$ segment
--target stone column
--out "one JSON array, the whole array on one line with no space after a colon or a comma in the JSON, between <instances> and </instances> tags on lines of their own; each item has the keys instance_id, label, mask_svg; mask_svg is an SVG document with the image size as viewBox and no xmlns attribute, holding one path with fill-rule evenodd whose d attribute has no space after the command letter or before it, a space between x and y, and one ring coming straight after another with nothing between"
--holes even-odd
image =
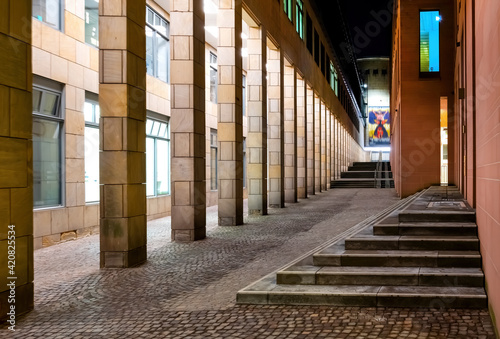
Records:
<instances>
[{"instance_id":1,"label":"stone column","mask_svg":"<svg viewBox=\"0 0 500 339\"><path fill-rule=\"evenodd\" d=\"M266 69L267 57L266 32L264 26L249 28L249 36L247 41L248 55L247 86L248 91L247 116L248 133L246 142L247 150L248 201L248 208L249 214L267 215L267 105L267 74Z\"/></svg>"},{"instance_id":2,"label":"stone column","mask_svg":"<svg viewBox=\"0 0 500 339\"><path fill-rule=\"evenodd\" d=\"M330 111L327 107L325 111L325 115L326 121L325 119L326 131L326 183L326 190L330 189L331 179L331 116Z\"/></svg>"},{"instance_id":3,"label":"stone column","mask_svg":"<svg viewBox=\"0 0 500 339\"><path fill-rule=\"evenodd\" d=\"M273 208L284 208L284 121L283 117L284 105L284 89L283 85L284 65L284 60L282 52L274 46L269 46L268 65L268 95L269 99L268 116L268 120L269 132L268 136L269 160L269 206Z\"/></svg>"},{"instance_id":4,"label":"stone column","mask_svg":"<svg viewBox=\"0 0 500 339\"><path fill-rule=\"evenodd\" d=\"M220 226L233 226L243 224L243 134L242 101L242 58L241 54L242 42L242 2L235 0L219 0L219 9L217 17L217 23L219 27L219 34L217 51L218 71L218 91L217 95L218 105L218 128L217 132L218 140L218 213Z\"/></svg>"},{"instance_id":5,"label":"stone column","mask_svg":"<svg viewBox=\"0 0 500 339\"><path fill-rule=\"evenodd\" d=\"M321 187L322 189L321 182L321 148L322 144L321 139L321 103L319 97L314 93L314 107L315 129L314 159L315 165L315 170L314 174L315 178L315 193L321 192Z\"/></svg>"},{"instance_id":6,"label":"stone column","mask_svg":"<svg viewBox=\"0 0 500 339\"><path fill-rule=\"evenodd\" d=\"M296 84L297 88L296 94L297 126L297 193L298 199L303 199L307 198L307 160L306 156L307 150L307 145L306 110L306 90L304 78L297 76Z\"/></svg>"},{"instance_id":7,"label":"stone column","mask_svg":"<svg viewBox=\"0 0 500 339\"><path fill-rule=\"evenodd\" d=\"M324 103L320 100L320 117L321 125L320 123L321 131L321 157L320 155L321 163L321 172L320 174L321 178L320 183L321 181L321 191L326 191L326 173L327 173L326 169L327 165L326 146L326 107Z\"/></svg>"},{"instance_id":8,"label":"stone column","mask_svg":"<svg viewBox=\"0 0 500 339\"><path fill-rule=\"evenodd\" d=\"M295 68L285 60L284 75L284 142L285 160L284 164L285 168L285 176L284 180L285 186L285 202L290 203L297 203L297 129L296 108L297 104L296 100L297 96L296 75Z\"/></svg>"},{"instance_id":9,"label":"stone column","mask_svg":"<svg viewBox=\"0 0 500 339\"><path fill-rule=\"evenodd\" d=\"M146 184L145 135L146 103L145 24L145 1L122 0L117 2L113 0L103 0L99 3L100 81L100 110L101 114L100 129L100 206L101 210L100 231L100 267L117 267L121 268L133 266L146 261Z\"/></svg>"},{"instance_id":10,"label":"stone column","mask_svg":"<svg viewBox=\"0 0 500 339\"><path fill-rule=\"evenodd\" d=\"M313 90L307 84L306 95L306 116L307 144L306 142L307 150L307 195L314 195L316 191L315 188L315 143L316 143L315 136L316 129L315 128L314 94Z\"/></svg>"},{"instance_id":11,"label":"stone column","mask_svg":"<svg viewBox=\"0 0 500 339\"><path fill-rule=\"evenodd\" d=\"M31 6L31 1L10 1L10 12L8 1L0 6L0 199L0 249L2 257L0 271L0 321L9 318L10 307L15 306L16 316L33 309L33 214L32 107ZM8 302L12 285L15 290L16 300L15 305ZM15 245L15 257L9 258L9 250ZM8 260L15 260L15 269L10 269Z\"/></svg>"},{"instance_id":12,"label":"stone column","mask_svg":"<svg viewBox=\"0 0 500 339\"><path fill-rule=\"evenodd\" d=\"M328 119L330 120L329 128L328 130L330 131L329 146L330 152L329 150L328 154L330 157L330 173L329 182L330 182L336 179L334 179L335 173L334 175L335 169L335 153L334 155L335 150L334 145L335 145L334 136L335 130L333 129L333 125L334 117L332 111L329 111Z\"/></svg>"},{"instance_id":13,"label":"stone column","mask_svg":"<svg viewBox=\"0 0 500 339\"><path fill-rule=\"evenodd\" d=\"M171 172L172 194L171 198L172 212L172 241L193 241L205 238L206 232L205 134L205 52L204 9L202 0L191 1L171 1L170 24L171 64Z\"/></svg>"}]
</instances>

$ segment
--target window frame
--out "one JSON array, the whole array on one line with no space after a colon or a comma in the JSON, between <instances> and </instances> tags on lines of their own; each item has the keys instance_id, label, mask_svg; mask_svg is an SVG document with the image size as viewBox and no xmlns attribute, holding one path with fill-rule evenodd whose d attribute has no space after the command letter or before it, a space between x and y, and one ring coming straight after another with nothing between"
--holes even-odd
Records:
<instances>
[{"instance_id":1,"label":"window frame","mask_svg":"<svg viewBox=\"0 0 500 339\"><path fill-rule=\"evenodd\" d=\"M210 190L213 191L217 191L218 189L218 141L217 130L215 129L210 129ZM212 151L215 150L215 166L212 166L213 159L212 158ZM215 173L215 182L213 181L214 175Z\"/></svg>"},{"instance_id":2,"label":"window frame","mask_svg":"<svg viewBox=\"0 0 500 339\"><path fill-rule=\"evenodd\" d=\"M242 74L242 116L246 116L247 96L247 78L246 74Z\"/></svg>"},{"instance_id":3,"label":"window frame","mask_svg":"<svg viewBox=\"0 0 500 339\"><path fill-rule=\"evenodd\" d=\"M98 5L98 1L97 4L97 26L96 24L97 32L97 39L96 37L97 44L93 44L92 42L87 41L87 27L91 25L89 24L87 24L87 13L90 13L85 4L85 19L84 17L85 25L85 43L88 45L98 49L99 47L99 18ZM86 3L87 0L85 0ZM93 1L95 0L91 0Z\"/></svg>"},{"instance_id":4,"label":"window frame","mask_svg":"<svg viewBox=\"0 0 500 339\"><path fill-rule=\"evenodd\" d=\"M65 125L64 98L65 93L62 85L51 80L40 77L35 75L33 78L33 92L36 90L42 92L38 107L42 107L42 103L44 103L44 97L43 93L48 92L57 96L56 108L57 114L53 116L34 111L32 106L32 120L37 119L57 123L59 127L58 136L59 160L58 158L59 170L59 203L55 204L35 205L35 195L33 195L33 209L38 210L64 207L66 202L65 197L66 176L65 169L66 164L62 162L65 161ZM35 186L35 182L33 180L33 187ZM35 172L33 167L33 177Z\"/></svg>"},{"instance_id":5,"label":"window frame","mask_svg":"<svg viewBox=\"0 0 500 339\"><path fill-rule=\"evenodd\" d=\"M92 104L93 108L92 117L92 121L86 120L85 121L84 138L86 138L87 134L87 129L89 128L100 130L100 122L99 124L100 117L100 109L98 95L90 92L85 92L85 104L88 103ZM100 203L100 198L97 200L87 200L87 180L85 183L85 204ZM84 171L86 168L87 158L85 155L84 164ZM84 139L84 148L84 152L86 152L86 139ZM97 114L96 106L99 110ZM99 144L97 149L99 152ZM86 180L86 174L84 179ZM85 118L85 113L83 117ZM100 181L100 176L99 179Z\"/></svg>"},{"instance_id":6,"label":"window frame","mask_svg":"<svg viewBox=\"0 0 500 339\"><path fill-rule=\"evenodd\" d=\"M210 51L209 54L209 64L210 72L209 76L210 84L209 88L210 90L210 96L209 101L215 104L219 103L218 102L218 70L217 55L214 53ZM212 76L212 72L216 73L215 74L215 78L216 80L214 84L214 86L212 89L212 81L211 83ZM211 91L214 90L213 92Z\"/></svg>"},{"instance_id":7,"label":"window frame","mask_svg":"<svg viewBox=\"0 0 500 339\"><path fill-rule=\"evenodd\" d=\"M63 33L64 33L64 28L65 22L64 18L65 6L65 1L61 0L39 0L42 1L46 1L44 2L50 1L59 2L59 27L57 28L54 27L50 24L45 21L40 19L34 15L34 11L33 9L34 3L32 0L32 6L31 4L32 10L32 17L44 24L50 27Z\"/></svg>"},{"instance_id":8,"label":"window frame","mask_svg":"<svg viewBox=\"0 0 500 339\"><path fill-rule=\"evenodd\" d=\"M304 38L304 7L303 0L296 0L296 30L298 34L302 41Z\"/></svg>"},{"instance_id":9,"label":"window frame","mask_svg":"<svg viewBox=\"0 0 500 339\"><path fill-rule=\"evenodd\" d=\"M147 187L148 183L146 174L146 194L147 198L153 198L172 195L171 194L172 189L171 184L171 149L170 126L170 120L168 117L157 114L147 111L147 117L145 122L146 144L148 139L153 140L153 157L154 161L153 174L153 195L148 195L147 191ZM167 175L168 189L166 193L163 192L159 193L158 190L158 140L167 142L168 155L167 156L167 167L168 171ZM148 120L153 122L152 129L155 122L162 124L166 124L165 136L161 136L148 133L147 128L148 124ZM146 154L147 152L147 145L146 147ZM146 171L147 174L147 168Z\"/></svg>"},{"instance_id":10,"label":"window frame","mask_svg":"<svg viewBox=\"0 0 500 339\"><path fill-rule=\"evenodd\" d=\"M438 31L438 57L439 71L421 71L422 56L421 51L422 47L421 40L421 17L422 13L427 12L437 12L439 17L441 17L441 13L439 9L420 9L418 19L419 17L419 31L418 29L419 35L419 62L418 66L419 72L419 78L440 78L441 62L441 26L440 28L441 21L439 21ZM430 47L429 49L429 60L430 58Z\"/></svg>"},{"instance_id":11,"label":"window frame","mask_svg":"<svg viewBox=\"0 0 500 339\"><path fill-rule=\"evenodd\" d=\"M146 73L151 76L157 79L166 83L170 83L170 73L171 69L170 60L170 22L148 5L146 7L146 18L145 25L146 29L150 29L153 34L152 38L153 46L152 66L153 70L153 75L146 69ZM166 64L166 80L161 79L159 75L158 68L158 53L157 38L157 34L161 37L165 39L168 45L166 49L167 53ZM148 10L153 14L153 21L157 17L166 23L165 27L167 31L166 35L163 34L156 29L154 25L148 22ZM146 34L146 40L148 39ZM147 54L146 57L147 60Z\"/></svg>"},{"instance_id":12,"label":"window frame","mask_svg":"<svg viewBox=\"0 0 500 339\"><path fill-rule=\"evenodd\" d=\"M292 0L283 0L285 14L289 20L289 21L293 23L293 4Z\"/></svg>"}]
</instances>

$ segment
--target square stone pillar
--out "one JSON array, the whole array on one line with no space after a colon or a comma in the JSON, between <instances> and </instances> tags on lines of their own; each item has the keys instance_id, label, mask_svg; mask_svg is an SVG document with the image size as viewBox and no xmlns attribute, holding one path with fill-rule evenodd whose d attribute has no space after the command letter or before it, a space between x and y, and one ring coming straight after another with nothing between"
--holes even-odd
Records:
<instances>
[{"instance_id":1,"label":"square stone pillar","mask_svg":"<svg viewBox=\"0 0 500 339\"><path fill-rule=\"evenodd\" d=\"M247 126L248 126L246 143L248 156L247 157L248 197L248 210L249 214L267 215L267 154L267 74L266 70L267 56L266 33L264 26L256 27L249 26L249 36L247 41L248 55L247 84L248 94L247 101Z\"/></svg>"},{"instance_id":2,"label":"square stone pillar","mask_svg":"<svg viewBox=\"0 0 500 339\"><path fill-rule=\"evenodd\" d=\"M316 193L321 192L322 188L321 181L322 183L321 176L322 167L321 156L321 149L322 145L321 134L321 103L319 97L314 93L314 105L315 133L314 137L315 142L314 147L314 157L315 169L314 173L315 181L314 179L315 191Z\"/></svg>"},{"instance_id":3,"label":"square stone pillar","mask_svg":"<svg viewBox=\"0 0 500 339\"><path fill-rule=\"evenodd\" d=\"M218 164L218 213L220 226L233 226L243 224L243 134L242 101L242 58L241 54L242 42L242 2L235 0L219 0L219 9L217 19L219 30L219 35L217 51L218 57L218 91L217 95L218 105Z\"/></svg>"},{"instance_id":4,"label":"square stone pillar","mask_svg":"<svg viewBox=\"0 0 500 339\"><path fill-rule=\"evenodd\" d=\"M269 163L269 206L273 208L284 208L284 118L283 114L284 110L284 88L283 84L284 72L284 58L281 50L274 46L269 46L268 63L268 96L269 100L268 115L268 126L269 130L268 137Z\"/></svg>"},{"instance_id":5,"label":"square stone pillar","mask_svg":"<svg viewBox=\"0 0 500 339\"><path fill-rule=\"evenodd\" d=\"M146 261L146 184L145 135L146 103L145 22L145 0L103 0L99 2L100 82L100 110L101 114L100 129L100 206L101 210L100 231L100 267L116 267L121 268L133 266Z\"/></svg>"},{"instance_id":6,"label":"square stone pillar","mask_svg":"<svg viewBox=\"0 0 500 339\"><path fill-rule=\"evenodd\" d=\"M329 173L330 175L329 180L331 181L335 180L335 150L334 145L335 147L334 135L335 131L334 130L334 120L335 118L332 111L329 111L329 136L330 134L329 143L329 150L330 162Z\"/></svg>"},{"instance_id":7,"label":"square stone pillar","mask_svg":"<svg viewBox=\"0 0 500 339\"><path fill-rule=\"evenodd\" d=\"M327 173L326 169L327 165L326 146L326 107L323 101L320 100L320 119L321 123L320 126L321 130L320 134L321 138L321 174L320 172L321 180L321 191L326 191L326 173Z\"/></svg>"},{"instance_id":8,"label":"square stone pillar","mask_svg":"<svg viewBox=\"0 0 500 339\"><path fill-rule=\"evenodd\" d=\"M22 0L14 2L7 2L5 6L1 5L0 16L0 254L2 258L0 270L0 320L9 319L10 306L15 306L15 316L33 309L33 209L32 116L32 82L31 31L31 1ZM11 288L15 291L15 303L9 303ZM10 258L8 253L14 249L8 246L15 246L15 256ZM15 261L15 268L9 268L9 260Z\"/></svg>"},{"instance_id":9,"label":"square stone pillar","mask_svg":"<svg viewBox=\"0 0 500 339\"><path fill-rule=\"evenodd\" d=\"M206 235L206 200L205 155L205 33L204 28L205 18L202 0L191 1L171 1L170 24L171 70L171 157L171 182L172 192L171 199L172 241L192 241L204 239Z\"/></svg>"},{"instance_id":10,"label":"square stone pillar","mask_svg":"<svg viewBox=\"0 0 500 339\"><path fill-rule=\"evenodd\" d=\"M306 88L304 79L297 75L296 84L297 89L296 92L296 96L297 138L297 195L298 199L303 199L307 198L307 160L306 156L307 150L307 139L306 116Z\"/></svg>"},{"instance_id":11,"label":"square stone pillar","mask_svg":"<svg viewBox=\"0 0 500 339\"><path fill-rule=\"evenodd\" d=\"M306 117L307 141L306 145L307 153L307 195L314 195L316 191L315 188L315 141L315 131L316 133L315 124L314 97L314 93L311 87L307 85L306 92Z\"/></svg>"},{"instance_id":12,"label":"square stone pillar","mask_svg":"<svg viewBox=\"0 0 500 339\"><path fill-rule=\"evenodd\" d=\"M285 168L285 203L297 203L297 127L296 108L297 104L296 100L297 96L296 75L295 68L285 59L284 76L284 134L285 160L284 164Z\"/></svg>"},{"instance_id":13,"label":"square stone pillar","mask_svg":"<svg viewBox=\"0 0 500 339\"><path fill-rule=\"evenodd\" d=\"M325 119L326 131L326 190L330 189L331 181L332 180L331 175L331 121L331 116L330 111L327 107L325 111L325 115L326 121Z\"/></svg>"}]
</instances>

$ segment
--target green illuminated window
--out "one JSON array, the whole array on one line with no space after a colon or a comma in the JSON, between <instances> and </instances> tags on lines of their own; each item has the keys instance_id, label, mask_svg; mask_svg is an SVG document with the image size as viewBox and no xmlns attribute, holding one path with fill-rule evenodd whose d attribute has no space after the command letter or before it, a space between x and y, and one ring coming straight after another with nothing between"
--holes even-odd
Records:
<instances>
[{"instance_id":1,"label":"green illuminated window","mask_svg":"<svg viewBox=\"0 0 500 339\"><path fill-rule=\"evenodd\" d=\"M426 73L433 72L439 72L440 65L439 62L439 28L441 17L438 11L421 11L420 14L420 72Z\"/></svg>"},{"instance_id":2,"label":"green illuminated window","mask_svg":"<svg viewBox=\"0 0 500 339\"><path fill-rule=\"evenodd\" d=\"M296 0L296 30L302 40L303 38L303 18L304 14L303 9L303 4L302 0Z\"/></svg>"},{"instance_id":3,"label":"green illuminated window","mask_svg":"<svg viewBox=\"0 0 500 339\"><path fill-rule=\"evenodd\" d=\"M292 2L292 0L285 0L283 1L284 7L284 11L290 21L294 20L293 19Z\"/></svg>"}]
</instances>

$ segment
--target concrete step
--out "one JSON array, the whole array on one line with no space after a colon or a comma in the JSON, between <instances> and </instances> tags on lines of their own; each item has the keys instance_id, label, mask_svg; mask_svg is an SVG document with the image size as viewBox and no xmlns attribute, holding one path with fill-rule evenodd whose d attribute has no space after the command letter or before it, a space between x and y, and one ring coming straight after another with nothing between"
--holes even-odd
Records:
<instances>
[{"instance_id":1,"label":"concrete step","mask_svg":"<svg viewBox=\"0 0 500 339\"><path fill-rule=\"evenodd\" d=\"M365 285L361 286L349 285L278 285L273 277L267 277L238 292L236 300L238 304L311 305L376 307L414 307L437 308L487 308L487 298L483 287L455 287L401 286L381 286Z\"/></svg>"},{"instance_id":2,"label":"concrete step","mask_svg":"<svg viewBox=\"0 0 500 339\"><path fill-rule=\"evenodd\" d=\"M484 284L484 274L480 268L469 268L397 267L390 267L336 266L327 267L309 266L293 266L281 271L277 272L277 284L284 284L311 285L360 285L395 286L443 286L482 287Z\"/></svg>"},{"instance_id":3,"label":"concrete step","mask_svg":"<svg viewBox=\"0 0 500 339\"><path fill-rule=\"evenodd\" d=\"M432 210L428 211L418 210L404 210L399 215L399 221L402 222L472 222L476 223L476 215L474 211L446 211Z\"/></svg>"},{"instance_id":4,"label":"concrete step","mask_svg":"<svg viewBox=\"0 0 500 339\"><path fill-rule=\"evenodd\" d=\"M375 171L376 169L376 165L372 166L349 166L348 169L349 172L354 171Z\"/></svg>"},{"instance_id":5,"label":"concrete step","mask_svg":"<svg viewBox=\"0 0 500 339\"><path fill-rule=\"evenodd\" d=\"M477 236L477 225L474 223L453 222L417 223L409 223L405 222L398 225L384 224L373 225L373 233L376 235L413 235L436 236Z\"/></svg>"},{"instance_id":6,"label":"concrete step","mask_svg":"<svg viewBox=\"0 0 500 339\"><path fill-rule=\"evenodd\" d=\"M331 252L328 248L313 255L313 262L315 266L356 266L409 267L481 267L481 257L479 251L446 251L436 250L422 251L400 250L347 250Z\"/></svg>"},{"instance_id":7,"label":"concrete step","mask_svg":"<svg viewBox=\"0 0 500 339\"><path fill-rule=\"evenodd\" d=\"M349 172L342 172L341 174L341 178L368 178L373 179L375 175L375 171L353 171Z\"/></svg>"},{"instance_id":8,"label":"concrete step","mask_svg":"<svg viewBox=\"0 0 500 339\"><path fill-rule=\"evenodd\" d=\"M443 237L427 236L401 236L397 235L389 236L383 236L372 235L360 237L352 237L345 240L345 246L346 250L430 250L461 251L479 251L479 241L477 237L471 236L447 236Z\"/></svg>"}]
</instances>

